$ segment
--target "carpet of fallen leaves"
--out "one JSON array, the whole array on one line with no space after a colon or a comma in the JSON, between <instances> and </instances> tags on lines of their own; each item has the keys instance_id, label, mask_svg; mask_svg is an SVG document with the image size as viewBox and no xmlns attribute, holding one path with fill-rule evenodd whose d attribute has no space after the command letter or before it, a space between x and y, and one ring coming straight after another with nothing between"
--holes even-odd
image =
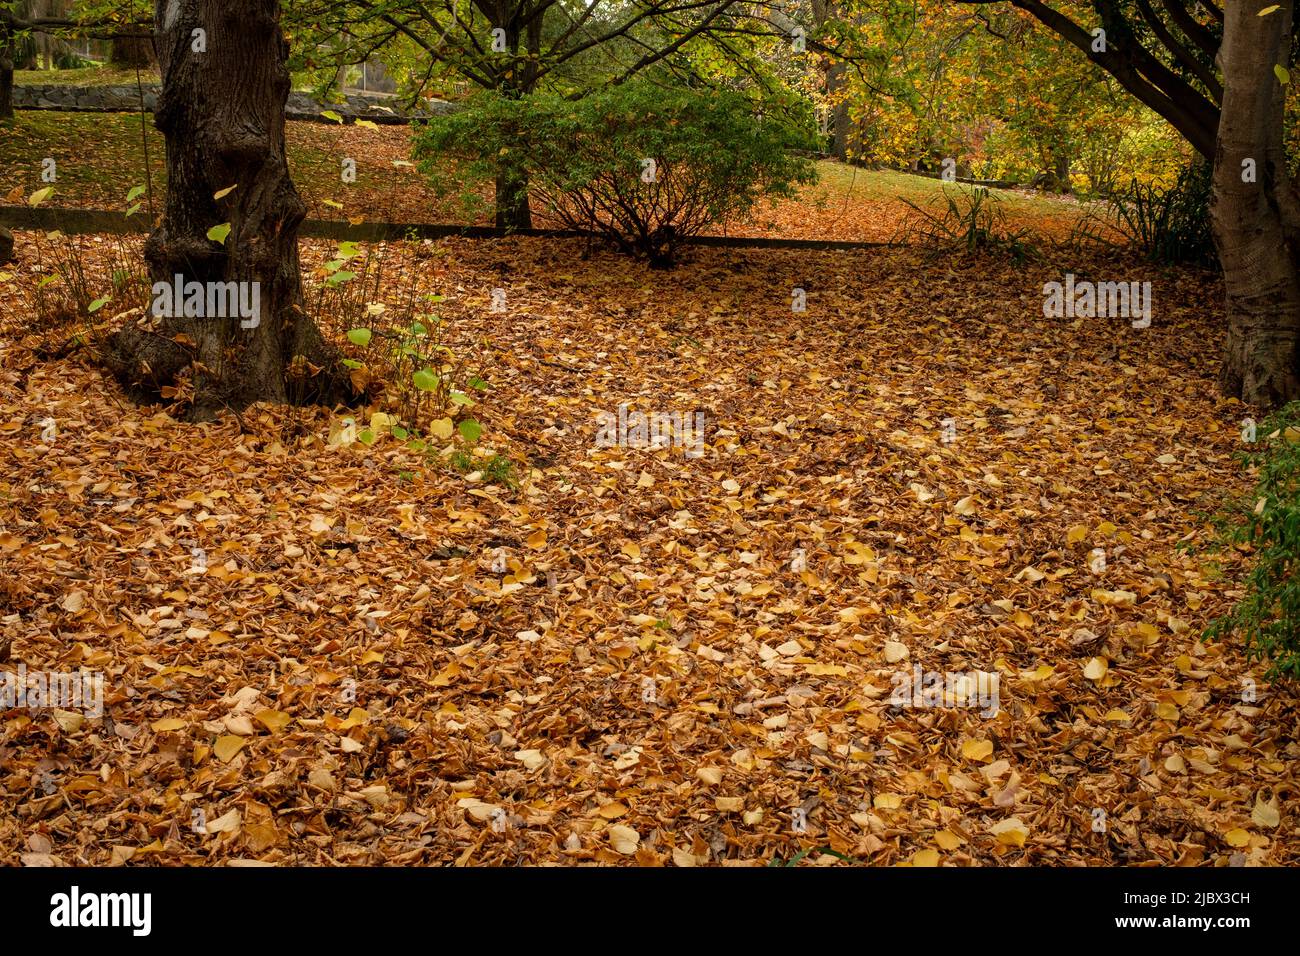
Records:
<instances>
[{"instance_id":1,"label":"carpet of fallen leaves","mask_svg":"<svg viewBox=\"0 0 1300 956\"><path fill-rule=\"evenodd\" d=\"M1300 764L1294 690L1265 684L1234 643L1203 644L1198 633L1231 603L1239 571L1178 550L1222 493L1247 487L1234 459L1244 408L1216 397L1220 288L1201 275L1112 261L1007 265L989 259L932 259L904 249L845 252L695 250L679 269L663 272L574 243L519 239L391 247L430 285L461 340L489 340L483 446L516 462L518 488L435 469L388 437L371 446L329 446L332 413L258 408L214 424L190 425L126 401L83 351L43 358L49 338L0 286L0 647L7 666L106 674L105 716L15 710L0 715L0 863L48 864L767 864L812 849L802 863L843 864L831 851L872 864L1294 865L1300 858L1295 782ZM1043 318L1041 287L1065 272L1154 279L1154 324ZM626 402L638 409L705 412L706 452L595 447L595 416ZM915 665L934 671L997 671L1001 709L891 708L892 675ZM508 313L489 311L491 288L508 289ZM808 289L808 312L791 313L790 289ZM1243 679L1254 677L1259 699L1243 700Z\"/></svg>"}]
</instances>

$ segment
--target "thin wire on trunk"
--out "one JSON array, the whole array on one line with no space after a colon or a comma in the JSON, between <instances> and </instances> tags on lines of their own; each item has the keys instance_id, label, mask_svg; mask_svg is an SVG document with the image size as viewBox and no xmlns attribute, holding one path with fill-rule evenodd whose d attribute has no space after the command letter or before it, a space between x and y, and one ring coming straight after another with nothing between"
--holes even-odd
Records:
<instances>
[{"instance_id":1,"label":"thin wire on trunk","mask_svg":"<svg viewBox=\"0 0 1300 956\"><path fill-rule=\"evenodd\" d=\"M149 209L149 215L152 222L154 215L153 195L150 160L141 75L137 56L137 62L135 67L138 93L140 100L140 112L142 143L144 158L144 167L146 182L146 193Z\"/></svg>"}]
</instances>

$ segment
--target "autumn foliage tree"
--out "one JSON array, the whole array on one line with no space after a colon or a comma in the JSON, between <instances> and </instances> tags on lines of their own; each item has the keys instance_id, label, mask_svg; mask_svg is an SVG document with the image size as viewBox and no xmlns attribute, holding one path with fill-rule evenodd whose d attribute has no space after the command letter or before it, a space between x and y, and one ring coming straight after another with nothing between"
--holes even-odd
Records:
<instances>
[{"instance_id":1,"label":"autumn foliage tree","mask_svg":"<svg viewBox=\"0 0 1300 956\"><path fill-rule=\"evenodd\" d=\"M1091 3L1005 0L1032 15L1114 77L1133 96L1166 119L1215 168L1211 217L1225 281L1228 330L1220 383L1224 393L1264 407L1277 407L1300 397L1300 184L1288 168L1282 142L1286 90L1290 88L1294 1L1241 0L1226 4L1163 0L1158 10L1152 0L1095 0ZM1004 0L954 0L958 6L987 5Z\"/></svg>"}]
</instances>

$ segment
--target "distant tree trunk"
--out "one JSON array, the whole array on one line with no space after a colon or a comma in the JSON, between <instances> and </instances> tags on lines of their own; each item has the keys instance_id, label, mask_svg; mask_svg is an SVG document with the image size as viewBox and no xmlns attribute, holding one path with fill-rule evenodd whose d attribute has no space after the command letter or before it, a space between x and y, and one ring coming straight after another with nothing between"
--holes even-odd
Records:
<instances>
[{"instance_id":1,"label":"distant tree trunk","mask_svg":"<svg viewBox=\"0 0 1300 956\"><path fill-rule=\"evenodd\" d=\"M1071 192L1070 175L1070 158L1068 152L1062 150L1056 154L1054 163L1053 176L1055 180L1055 191L1062 194L1067 194Z\"/></svg>"},{"instance_id":2,"label":"distant tree trunk","mask_svg":"<svg viewBox=\"0 0 1300 956\"><path fill-rule=\"evenodd\" d=\"M847 162L850 128L847 104L843 98L845 86L844 80L846 65L844 61L828 56L822 62L822 86L827 99L831 105L830 126L830 154L840 162ZM830 19L839 16L839 6L837 0L811 0L813 30L820 31Z\"/></svg>"},{"instance_id":3,"label":"distant tree trunk","mask_svg":"<svg viewBox=\"0 0 1300 956\"><path fill-rule=\"evenodd\" d=\"M111 43L109 58L109 63L114 66L132 68L147 68L152 66L155 61L152 39L145 37L114 37Z\"/></svg>"},{"instance_id":4,"label":"distant tree trunk","mask_svg":"<svg viewBox=\"0 0 1300 956\"><path fill-rule=\"evenodd\" d=\"M1241 2L1224 4L1224 38L1219 52L1225 86L1215 156L1211 217L1226 288L1228 332L1220 383L1225 394L1260 406L1275 407L1300 397L1300 192L1288 172L1282 137L1285 88L1274 74L1274 66L1286 63L1291 45L1293 0L1287 0L1272 15L1261 17L1252 6Z\"/></svg>"},{"instance_id":5,"label":"distant tree trunk","mask_svg":"<svg viewBox=\"0 0 1300 956\"><path fill-rule=\"evenodd\" d=\"M286 162L284 109L290 84L278 0L156 0L155 36L163 83L154 123L165 135L168 178L164 216L144 246L152 282L172 284L177 275L183 283L236 283L259 290L260 312L253 328L238 315L223 317L185 315L179 303L152 328L130 324L110 340L105 353L109 366L128 387L143 388L147 394L176 385L187 371L193 386L191 418L199 420L255 402L334 402L348 393L334 353L303 309L296 233L306 210L290 178ZM224 243L207 238L210 228L230 223ZM213 194L237 186L220 200Z\"/></svg>"},{"instance_id":6,"label":"distant tree trunk","mask_svg":"<svg viewBox=\"0 0 1300 956\"><path fill-rule=\"evenodd\" d=\"M34 38L29 35L24 43L13 42L13 59L15 68L19 70L33 70L39 67L38 53L39 53L38 45Z\"/></svg>"},{"instance_id":7,"label":"distant tree trunk","mask_svg":"<svg viewBox=\"0 0 1300 956\"><path fill-rule=\"evenodd\" d=\"M834 61L828 68L826 74L826 83L827 95L831 102L831 155L840 162L847 162L849 157L849 137L850 127L847 102L844 98L845 86L844 78L845 64L841 61Z\"/></svg>"},{"instance_id":8,"label":"distant tree trunk","mask_svg":"<svg viewBox=\"0 0 1300 956\"><path fill-rule=\"evenodd\" d=\"M514 166L503 163L499 168L496 176L495 223L497 228L515 230L532 228L531 213L528 194L528 178L525 172Z\"/></svg>"},{"instance_id":9,"label":"distant tree trunk","mask_svg":"<svg viewBox=\"0 0 1300 956\"><path fill-rule=\"evenodd\" d=\"M510 72L500 75L497 90L503 96L513 99L531 94L535 87L544 14L533 18L522 38L516 20L504 20L502 27L506 32L506 46L510 53ZM532 225L531 212L528 194L528 175L518 162L506 156L498 163L495 180L495 226L500 229L530 229ZM521 38L530 57L520 65L519 50Z\"/></svg>"}]
</instances>

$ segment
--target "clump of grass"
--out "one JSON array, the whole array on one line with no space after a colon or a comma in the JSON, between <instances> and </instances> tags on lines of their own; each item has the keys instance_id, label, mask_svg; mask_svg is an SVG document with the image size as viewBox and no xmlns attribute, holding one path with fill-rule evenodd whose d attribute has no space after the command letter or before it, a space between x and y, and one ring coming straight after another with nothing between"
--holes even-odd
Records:
<instances>
[{"instance_id":1,"label":"clump of grass","mask_svg":"<svg viewBox=\"0 0 1300 956\"><path fill-rule=\"evenodd\" d=\"M514 465L508 458L496 453L485 459L476 461L471 454L463 450L455 450L447 458L447 465L451 471L461 475L468 475L478 473L483 481L517 491L519 485Z\"/></svg>"},{"instance_id":2,"label":"clump of grass","mask_svg":"<svg viewBox=\"0 0 1300 956\"><path fill-rule=\"evenodd\" d=\"M902 200L912 211L901 227L901 241L920 242L933 247L938 252L955 250L968 254L988 252L1008 255L1018 264L1039 255L1039 250L1028 238L1028 230L1011 226L1000 200L985 187L944 189L945 203L938 212L919 206L906 198Z\"/></svg>"}]
</instances>

